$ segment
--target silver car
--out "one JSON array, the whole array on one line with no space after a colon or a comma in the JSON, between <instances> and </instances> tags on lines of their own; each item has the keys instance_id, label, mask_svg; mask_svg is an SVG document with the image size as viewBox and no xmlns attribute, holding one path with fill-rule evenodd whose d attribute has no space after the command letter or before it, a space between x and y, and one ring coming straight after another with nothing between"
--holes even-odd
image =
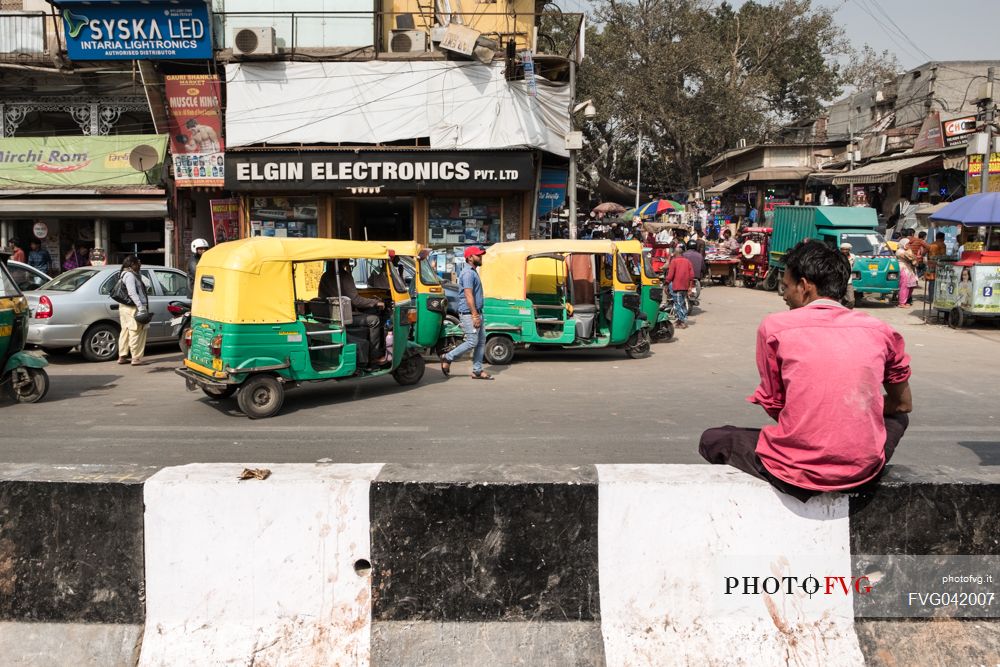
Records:
<instances>
[{"instance_id":1,"label":"silver car","mask_svg":"<svg viewBox=\"0 0 1000 667\"><path fill-rule=\"evenodd\" d=\"M43 284L51 280L51 276L27 264L11 260L7 264L8 270L17 285L22 292L26 292L36 290Z\"/></svg>"},{"instance_id":2,"label":"silver car","mask_svg":"<svg viewBox=\"0 0 1000 667\"><path fill-rule=\"evenodd\" d=\"M27 342L53 353L67 352L78 345L82 354L88 361L110 361L118 357L119 305L108 296L119 275L120 265L81 267L64 273L33 291L26 293L31 313ZM147 290L150 310L153 315L147 336L148 343L170 342L179 343L171 320L174 316L168 309L169 302L176 301L191 305L187 274L174 268L142 265L141 276Z\"/></svg>"}]
</instances>

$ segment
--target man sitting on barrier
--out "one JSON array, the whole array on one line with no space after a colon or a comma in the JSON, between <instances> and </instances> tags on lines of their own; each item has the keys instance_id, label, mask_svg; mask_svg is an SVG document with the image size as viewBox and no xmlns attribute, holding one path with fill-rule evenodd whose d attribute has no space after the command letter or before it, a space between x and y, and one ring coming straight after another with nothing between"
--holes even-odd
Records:
<instances>
[{"instance_id":1,"label":"man sitting on barrier","mask_svg":"<svg viewBox=\"0 0 1000 667\"><path fill-rule=\"evenodd\" d=\"M350 299L352 307L352 318L351 326L365 328L370 351L367 359L374 359L370 365L378 367L386 363L387 359L382 323L382 312L385 306L384 302L379 299L365 297L360 295L353 277L349 260L340 259L335 262L340 271L331 268L326 271L321 278L319 286L319 298L325 299L342 295Z\"/></svg>"},{"instance_id":2,"label":"man sitting on barrier","mask_svg":"<svg viewBox=\"0 0 1000 667\"><path fill-rule=\"evenodd\" d=\"M767 482L802 501L823 492L849 490L877 478L906 430L912 402L908 381L911 371L902 336L882 321L840 304L851 276L848 264L840 253L818 241L801 242L786 255L784 300L791 310L767 316L758 329L756 355L761 383L749 401L759 405L778 423L759 429L726 426L707 430L701 437L699 453L712 464L729 464Z\"/></svg>"}]
</instances>

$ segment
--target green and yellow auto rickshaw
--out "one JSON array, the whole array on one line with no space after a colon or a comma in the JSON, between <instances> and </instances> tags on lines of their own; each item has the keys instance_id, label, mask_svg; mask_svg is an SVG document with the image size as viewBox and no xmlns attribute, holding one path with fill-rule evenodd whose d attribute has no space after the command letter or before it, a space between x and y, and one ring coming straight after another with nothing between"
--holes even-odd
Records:
<instances>
[{"instance_id":1,"label":"green and yellow auto rickshaw","mask_svg":"<svg viewBox=\"0 0 1000 667\"><path fill-rule=\"evenodd\" d=\"M24 403L33 403L42 399L48 393L49 381L45 368L48 362L43 358L23 351L27 336L29 313L28 302L7 269L6 263L10 255L3 252L0 256L0 388L17 402Z\"/></svg>"},{"instance_id":2,"label":"green and yellow auto rickshaw","mask_svg":"<svg viewBox=\"0 0 1000 667\"><path fill-rule=\"evenodd\" d=\"M502 365L511 363L516 347L588 348L621 347L631 359L649 356L650 342L638 288L614 242L607 240L529 240L495 244L486 250L480 272L484 288L484 318L487 337L485 357L492 364Z\"/></svg>"},{"instance_id":3,"label":"green and yellow auto rickshaw","mask_svg":"<svg viewBox=\"0 0 1000 667\"><path fill-rule=\"evenodd\" d=\"M373 242L315 239L259 237L220 244L206 252L198 264L193 298L190 348L182 368L176 370L192 388L199 387L210 397L223 398L235 394L240 408L249 418L264 418L276 414L283 404L285 387L307 382L378 377L391 374L400 385L417 384L424 374L424 362L418 347L410 341L410 329L418 319L417 309L384 246ZM351 310L351 282L360 296L381 302L382 307L370 310L360 320L357 309ZM373 359L372 338L381 343L377 334L383 334L388 359L380 364ZM383 271L382 279L372 278L372 272Z\"/></svg>"},{"instance_id":4,"label":"green and yellow auto rickshaw","mask_svg":"<svg viewBox=\"0 0 1000 667\"><path fill-rule=\"evenodd\" d=\"M396 266L407 288L411 301L416 305L417 319L411 330L411 341L418 347L428 349L436 348L440 340L448 303L441 280L428 261L423 246L413 241L379 242L388 249L391 256L391 260Z\"/></svg>"},{"instance_id":5,"label":"green and yellow auto rickshaw","mask_svg":"<svg viewBox=\"0 0 1000 667\"><path fill-rule=\"evenodd\" d=\"M660 309L662 297L662 277L653 270L651 248L646 248L636 239L626 241L616 241L619 252L624 258L629 271L640 290L642 312L646 315L646 322L652 343L670 340L674 334L674 327L667 312Z\"/></svg>"}]
</instances>

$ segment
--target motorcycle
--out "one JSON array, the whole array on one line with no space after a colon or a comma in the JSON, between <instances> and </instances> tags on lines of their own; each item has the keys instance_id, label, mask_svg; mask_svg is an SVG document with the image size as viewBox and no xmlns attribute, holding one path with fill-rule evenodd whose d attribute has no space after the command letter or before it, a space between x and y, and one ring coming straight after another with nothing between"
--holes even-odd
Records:
<instances>
[{"instance_id":1,"label":"motorcycle","mask_svg":"<svg viewBox=\"0 0 1000 667\"><path fill-rule=\"evenodd\" d=\"M191 308L189 304L179 301L173 301L168 304L167 309L169 313L174 317L170 320L171 330L171 335L177 337L179 348L186 357L190 347L191 335L190 337L191 321Z\"/></svg>"}]
</instances>

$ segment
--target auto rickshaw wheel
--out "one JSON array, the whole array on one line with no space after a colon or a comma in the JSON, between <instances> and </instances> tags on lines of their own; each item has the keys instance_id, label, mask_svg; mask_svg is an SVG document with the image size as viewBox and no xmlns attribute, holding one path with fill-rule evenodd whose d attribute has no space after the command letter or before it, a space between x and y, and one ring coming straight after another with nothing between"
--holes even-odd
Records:
<instances>
[{"instance_id":1,"label":"auto rickshaw wheel","mask_svg":"<svg viewBox=\"0 0 1000 667\"><path fill-rule=\"evenodd\" d=\"M284 398L284 390L281 384L273 375L259 374L250 377L241 385L237 394L238 405L242 412L250 419L259 419L271 417L279 411L282 406Z\"/></svg>"},{"instance_id":2,"label":"auto rickshaw wheel","mask_svg":"<svg viewBox=\"0 0 1000 667\"><path fill-rule=\"evenodd\" d=\"M673 338L674 334L674 324L668 320L656 324L651 334L651 338L653 342L660 342L667 341Z\"/></svg>"},{"instance_id":3,"label":"auto rickshaw wheel","mask_svg":"<svg viewBox=\"0 0 1000 667\"><path fill-rule=\"evenodd\" d=\"M494 335L487 339L485 349L485 357L488 362L493 365L508 365L512 362L514 354L514 345L511 339L502 335Z\"/></svg>"},{"instance_id":4,"label":"auto rickshaw wheel","mask_svg":"<svg viewBox=\"0 0 1000 667\"><path fill-rule=\"evenodd\" d=\"M19 403L34 403L39 401L46 395L49 388L49 379L45 370L40 368L20 367L14 369L11 373L10 383L8 389L12 397Z\"/></svg>"},{"instance_id":5,"label":"auto rickshaw wheel","mask_svg":"<svg viewBox=\"0 0 1000 667\"><path fill-rule=\"evenodd\" d=\"M965 325L968 319L961 307L955 307L950 310L948 314L948 326L954 329L960 329Z\"/></svg>"},{"instance_id":6,"label":"auto rickshaw wheel","mask_svg":"<svg viewBox=\"0 0 1000 667\"><path fill-rule=\"evenodd\" d=\"M439 340L435 348L435 352L439 358L452 350L462 342L464 336L452 335L447 335ZM460 323L457 317L450 315L446 315L443 327L448 329L450 324L454 327L460 327Z\"/></svg>"},{"instance_id":7,"label":"auto rickshaw wheel","mask_svg":"<svg viewBox=\"0 0 1000 667\"><path fill-rule=\"evenodd\" d=\"M223 399L231 397L240 387L237 385L226 385L225 387L207 386L201 386L202 392L207 396L214 399Z\"/></svg>"},{"instance_id":8,"label":"auto rickshaw wheel","mask_svg":"<svg viewBox=\"0 0 1000 667\"><path fill-rule=\"evenodd\" d=\"M399 385L404 386L415 385L421 380L425 370L425 362L422 356L418 354L414 354L404 358L396 369L392 373L393 377Z\"/></svg>"},{"instance_id":9,"label":"auto rickshaw wheel","mask_svg":"<svg viewBox=\"0 0 1000 667\"><path fill-rule=\"evenodd\" d=\"M773 291L777 289L781 281L779 280L777 269L770 269L765 276L763 286L766 291Z\"/></svg>"},{"instance_id":10,"label":"auto rickshaw wheel","mask_svg":"<svg viewBox=\"0 0 1000 667\"><path fill-rule=\"evenodd\" d=\"M625 350L628 357L634 359L645 358L649 356L651 346L649 334L646 329L642 329L631 336L625 346Z\"/></svg>"},{"instance_id":11,"label":"auto rickshaw wheel","mask_svg":"<svg viewBox=\"0 0 1000 667\"><path fill-rule=\"evenodd\" d=\"M743 276L743 287L753 289L757 286L757 281L755 277Z\"/></svg>"}]
</instances>

